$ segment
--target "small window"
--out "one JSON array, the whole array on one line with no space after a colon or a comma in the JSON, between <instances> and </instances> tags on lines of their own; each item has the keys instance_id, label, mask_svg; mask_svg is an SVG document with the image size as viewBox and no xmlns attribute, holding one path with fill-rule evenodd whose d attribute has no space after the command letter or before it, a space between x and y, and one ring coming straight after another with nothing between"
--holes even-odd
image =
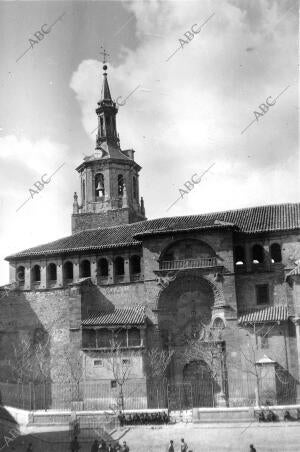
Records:
<instances>
[{"instance_id":1,"label":"small window","mask_svg":"<svg viewBox=\"0 0 300 452\"><path fill-rule=\"evenodd\" d=\"M234 250L234 257L235 265L244 265L245 261L245 257L244 248L241 246L236 246Z\"/></svg>"},{"instance_id":2,"label":"small window","mask_svg":"<svg viewBox=\"0 0 300 452\"><path fill-rule=\"evenodd\" d=\"M130 258L131 275L132 274L137 274L141 273L141 260L140 256L135 255Z\"/></svg>"},{"instance_id":3,"label":"small window","mask_svg":"<svg viewBox=\"0 0 300 452\"><path fill-rule=\"evenodd\" d=\"M73 266L72 262L68 261L64 263L63 268L63 272L64 280L73 280Z\"/></svg>"},{"instance_id":4,"label":"small window","mask_svg":"<svg viewBox=\"0 0 300 452\"><path fill-rule=\"evenodd\" d=\"M119 196L123 196L124 190L124 180L123 175L118 175L118 194Z\"/></svg>"},{"instance_id":5,"label":"small window","mask_svg":"<svg viewBox=\"0 0 300 452\"><path fill-rule=\"evenodd\" d=\"M103 116L100 116L100 134L102 138L104 135L104 130L103 125L104 121L103 120Z\"/></svg>"},{"instance_id":6,"label":"small window","mask_svg":"<svg viewBox=\"0 0 300 452\"><path fill-rule=\"evenodd\" d=\"M101 277L108 277L108 263L107 259L103 258L101 258L98 262L98 275Z\"/></svg>"},{"instance_id":7,"label":"small window","mask_svg":"<svg viewBox=\"0 0 300 452\"><path fill-rule=\"evenodd\" d=\"M260 264L264 262L264 250L262 246L257 244L253 246L252 251L252 260L253 264Z\"/></svg>"},{"instance_id":8,"label":"small window","mask_svg":"<svg viewBox=\"0 0 300 452\"><path fill-rule=\"evenodd\" d=\"M117 387L117 383L116 380L111 380L111 387L112 389Z\"/></svg>"},{"instance_id":9,"label":"small window","mask_svg":"<svg viewBox=\"0 0 300 452\"><path fill-rule=\"evenodd\" d=\"M88 260L83 260L80 265L80 277L84 278L85 277L90 277L91 275L91 270L90 261Z\"/></svg>"},{"instance_id":10,"label":"small window","mask_svg":"<svg viewBox=\"0 0 300 452\"><path fill-rule=\"evenodd\" d=\"M138 198L137 182L137 180L135 176L133 176L133 198L137 200Z\"/></svg>"},{"instance_id":11,"label":"small window","mask_svg":"<svg viewBox=\"0 0 300 452\"><path fill-rule=\"evenodd\" d=\"M99 173L100 174L96 174L95 179L95 196L96 198L103 197L105 194L104 182L104 178L103 174Z\"/></svg>"},{"instance_id":12,"label":"small window","mask_svg":"<svg viewBox=\"0 0 300 452\"><path fill-rule=\"evenodd\" d=\"M55 264L54 263L50 263L48 266L47 271L48 281L56 281L57 279L57 268Z\"/></svg>"},{"instance_id":13,"label":"small window","mask_svg":"<svg viewBox=\"0 0 300 452\"><path fill-rule=\"evenodd\" d=\"M94 367L103 367L103 361L99 359L100 360L94 360Z\"/></svg>"},{"instance_id":14,"label":"small window","mask_svg":"<svg viewBox=\"0 0 300 452\"><path fill-rule=\"evenodd\" d=\"M273 243L270 248L271 260L272 263L281 263L282 261L281 248L279 244L277 243Z\"/></svg>"},{"instance_id":15,"label":"small window","mask_svg":"<svg viewBox=\"0 0 300 452\"><path fill-rule=\"evenodd\" d=\"M131 364L131 360L126 358L127 359L122 359L122 364L125 365L130 365Z\"/></svg>"},{"instance_id":16,"label":"small window","mask_svg":"<svg viewBox=\"0 0 300 452\"><path fill-rule=\"evenodd\" d=\"M39 265L35 265L32 270L32 280L35 284L35 282L40 282L41 278L41 274L40 267Z\"/></svg>"},{"instance_id":17,"label":"small window","mask_svg":"<svg viewBox=\"0 0 300 452\"><path fill-rule=\"evenodd\" d=\"M256 288L256 295L257 305L268 304L269 302L269 286L266 284L262 285L257 285Z\"/></svg>"},{"instance_id":18,"label":"small window","mask_svg":"<svg viewBox=\"0 0 300 452\"><path fill-rule=\"evenodd\" d=\"M121 257L117 257L115 260L115 273L117 276L121 276L124 275L124 259Z\"/></svg>"},{"instance_id":19,"label":"small window","mask_svg":"<svg viewBox=\"0 0 300 452\"><path fill-rule=\"evenodd\" d=\"M16 280L21 284L23 284L25 280L25 267L23 266L19 266L17 269L16 276Z\"/></svg>"},{"instance_id":20,"label":"small window","mask_svg":"<svg viewBox=\"0 0 300 452\"><path fill-rule=\"evenodd\" d=\"M82 201L84 205L85 202L85 182L83 179L82 184Z\"/></svg>"}]
</instances>

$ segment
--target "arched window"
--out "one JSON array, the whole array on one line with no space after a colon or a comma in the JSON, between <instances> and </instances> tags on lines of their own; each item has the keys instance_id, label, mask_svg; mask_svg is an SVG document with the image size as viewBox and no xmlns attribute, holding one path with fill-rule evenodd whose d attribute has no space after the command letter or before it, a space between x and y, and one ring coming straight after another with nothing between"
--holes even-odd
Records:
<instances>
[{"instance_id":1,"label":"arched window","mask_svg":"<svg viewBox=\"0 0 300 452\"><path fill-rule=\"evenodd\" d=\"M104 130L103 123L104 125L103 117L104 116L100 116L100 134L102 138L104 135Z\"/></svg>"},{"instance_id":2,"label":"arched window","mask_svg":"<svg viewBox=\"0 0 300 452\"><path fill-rule=\"evenodd\" d=\"M41 278L41 274L40 267L39 265L35 265L32 269L32 281L33 283L38 282L40 282Z\"/></svg>"},{"instance_id":3,"label":"arched window","mask_svg":"<svg viewBox=\"0 0 300 452\"><path fill-rule=\"evenodd\" d=\"M260 264L264 262L264 250L262 246L257 244L255 244L252 249L252 262L255 264Z\"/></svg>"},{"instance_id":4,"label":"arched window","mask_svg":"<svg viewBox=\"0 0 300 452\"><path fill-rule=\"evenodd\" d=\"M91 270L90 261L86 259L80 263L80 277L84 278L85 277L90 277L91 275Z\"/></svg>"},{"instance_id":5,"label":"arched window","mask_svg":"<svg viewBox=\"0 0 300 452\"><path fill-rule=\"evenodd\" d=\"M235 265L244 265L245 263L245 257L244 248L241 246L236 246L234 250L234 259Z\"/></svg>"},{"instance_id":6,"label":"arched window","mask_svg":"<svg viewBox=\"0 0 300 452\"><path fill-rule=\"evenodd\" d=\"M131 274L137 274L141 273L141 260L140 256L136 255L132 256L131 255L130 262L130 270Z\"/></svg>"},{"instance_id":7,"label":"arched window","mask_svg":"<svg viewBox=\"0 0 300 452\"><path fill-rule=\"evenodd\" d=\"M224 329L225 327L224 320L222 318L218 317L216 317L213 322L213 328L216 329Z\"/></svg>"},{"instance_id":8,"label":"arched window","mask_svg":"<svg viewBox=\"0 0 300 452\"><path fill-rule=\"evenodd\" d=\"M82 201L84 205L85 202L85 182L83 179L82 184Z\"/></svg>"},{"instance_id":9,"label":"arched window","mask_svg":"<svg viewBox=\"0 0 300 452\"><path fill-rule=\"evenodd\" d=\"M123 175L119 174L118 177L118 194L119 196L123 196L124 188L124 180Z\"/></svg>"},{"instance_id":10,"label":"arched window","mask_svg":"<svg viewBox=\"0 0 300 452\"><path fill-rule=\"evenodd\" d=\"M104 177L103 174L99 173L95 175L95 198L102 197L105 195L104 181Z\"/></svg>"},{"instance_id":11,"label":"arched window","mask_svg":"<svg viewBox=\"0 0 300 452\"><path fill-rule=\"evenodd\" d=\"M137 179L134 175L133 178L133 198L137 200L138 198L137 182Z\"/></svg>"},{"instance_id":12,"label":"arched window","mask_svg":"<svg viewBox=\"0 0 300 452\"><path fill-rule=\"evenodd\" d=\"M271 260L272 263L278 263L282 262L282 258L281 249L280 245L277 243L273 243L270 248Z\"/></svg>"},{"instance_id":13,"label":"arched window","mask_svg":"<svg viewBox=\"0 0 300 452\"><path fill-rule=\"evenodd\" d=\"M63 276L64 280L73 280L73 266L72 262L68 261L64 263L63 268Z\"/></svg>"},{"instance_id":14,"label":"arched window","mask_svg":"<svg viewBox=\"0 0 300 452\"><path fill-rule=\"evenodd\" d=\"M98 275L101 277L107 277L108 275L108 263L107 259L103 258L101 258L98 262Z\"/></svg>"},{"instance_id":15,"label":"arched window","mask_svg":"<svg viewBox=\"0 0 300 452\"><path fill-rule=\"evenodd\" d=\"M124 259L121 257L117 257L115 260L115 273L117 276L121 276L124 275Z\"/></svg>"},{"instance_id":16,"label":"arched window","mask_svg":"<svg viewBox=\"0 0 300 452\"><path fill-rule=\"evenodd\" d=\"M47 268L47 277L48 281L56 281L57 279L57 267L54 263L50 263Z\"/></svg>"},{"instance_id":17,"label":"arched window","mask_svg":"<svg viewBox=\"0 0 300 452\"><path fill-rule=\"evenodd\" d=\"M24 284L25 280L25 267L23 266L19 266L17 267L16 276L16 280L20 285Z\"/></svg>"}]
</instances>

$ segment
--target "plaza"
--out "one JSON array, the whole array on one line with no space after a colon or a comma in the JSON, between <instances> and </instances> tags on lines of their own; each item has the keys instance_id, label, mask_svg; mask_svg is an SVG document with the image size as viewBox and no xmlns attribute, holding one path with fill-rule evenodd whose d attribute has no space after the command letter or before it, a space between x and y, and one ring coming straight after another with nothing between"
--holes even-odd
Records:
<instances>
[{"instance_id":1,"label":"plaza","mask_svg":"<svg viewBox=\"0 0 300 452\"><path fill-rule=\"evenodd\" d=\"M249 445L253 444L258 452L276 452L299 451L300 431L298 423L287 423L259 424L255 422L248 423L201 424L181 423L159 427L150 426L144 427L135 427L128 429L118 429L113 435L114 439L121 436L120 442L126 441L130 448L130 452L165 452L170 439L174 439L175 451L179 451L180 440L183 436L192 452L209 452L220 451L245 452L249 450ZM16 439L6 450L24 451L28 444L32 442L34 452L42 450L52 452L62 452L68 450L68 432L64 431L57 432L50 428L40 427L35 429L25 430L23 435ZM90 441L80 442L82 452L90 451L92 440Z\"/></svg>"}]
</instances>

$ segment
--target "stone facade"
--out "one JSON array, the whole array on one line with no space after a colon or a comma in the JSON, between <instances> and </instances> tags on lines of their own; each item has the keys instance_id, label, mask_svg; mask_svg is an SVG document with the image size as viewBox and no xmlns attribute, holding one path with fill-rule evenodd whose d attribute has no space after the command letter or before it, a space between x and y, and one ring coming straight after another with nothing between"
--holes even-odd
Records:
<instances>
[{"instance_id":1,"label":"stone facade","mask_svg":"<svg viewBox=\"0 0 300 452\"><path fill-rule=\"evenodd\" d=\"M178 409L176 388L191 388L198 394L191 404L195 406L247 404L268 399L278 402L299 400L300 356L300 271L297 264L300 258L299 223L294 212L298 205L272 206L197 216L146 221L143 201L139 201L138 174L140 167L134 162L133 151L121 151L115 123L116 107L111 99L105 73L103 96L96 111L100 121L95 153L84 161L77 169L81 176L81 205L75 193L72 220L72 236L9 257L11 286L2 289L0 331L1 381L40 381L67 384L73 379L89 383L101 383L112 391L116 389L116 377L111 365L112 353L115 346L108 342L108 338L122 337L122 346L117 357L122 365L129 365L128 379L133 387L139 388L143 407L150 404L149 387L152 378L147 369L147 353L155 350L171 353L171 360L160 380L168 382L169 400L173 397L174 407ZM43 375L25 365L23 370L14 363L24 350L42 351ZM134 316L141 306L145 309L145 320L137 320ZM124 319L112 317L124 311ZM109 313L111 321L104 320Z\"/></svg>"}]
</instances>

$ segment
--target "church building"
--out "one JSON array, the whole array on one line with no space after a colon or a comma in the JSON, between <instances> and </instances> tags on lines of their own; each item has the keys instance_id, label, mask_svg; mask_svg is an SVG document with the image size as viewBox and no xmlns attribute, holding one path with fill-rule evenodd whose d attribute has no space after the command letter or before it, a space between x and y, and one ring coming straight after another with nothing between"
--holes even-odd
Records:
<instances>
[{"instance_id":1,"label":"church building","mask_svg":"<svg viewBox=\"0 0 300 452\"><path fill-rule=\"evenodd\" d=\"M80 186L74 194L71 222L72 234L66 237L16 253L5 258L10 264L10 283L2 289L0 312L0 381L36 385L47 381L51 402L49 408L64 402L67 385L79 383L83 389L71 401L86 409L108 408L114 398L122 397L122 408L168 407L173 410L186 407L251 405L267 400L278 404L300 402L300 203L271 205L177 217L147 219L144 202L139 189L140 165L136 162L134 149L122 149L117 129L117 106L111 95L107 77L107 66L104 65L102 93L96 109L98 127L95 149L76 169L80 176Z\"/></svg>"}]
</instances>

